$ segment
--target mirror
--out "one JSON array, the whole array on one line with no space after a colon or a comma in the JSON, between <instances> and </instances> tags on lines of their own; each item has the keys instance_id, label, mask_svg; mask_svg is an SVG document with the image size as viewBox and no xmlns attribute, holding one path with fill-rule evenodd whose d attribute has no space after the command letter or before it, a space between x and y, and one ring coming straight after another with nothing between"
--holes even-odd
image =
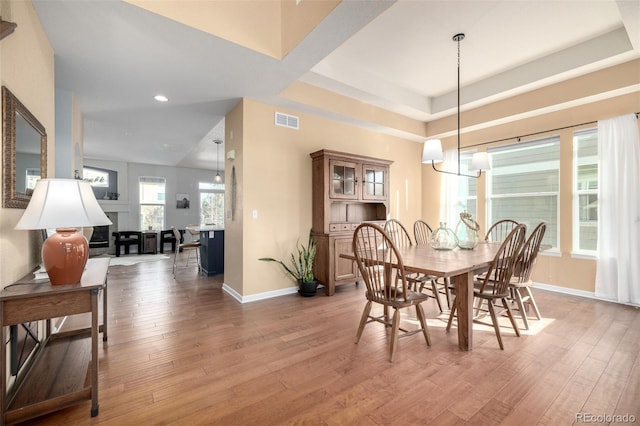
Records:
<instances>
[{"instance_id":1,"label":"mirror","mask_svg":"<svg viewBox=\"0 0 640 426\"><path fill-rule=\"evenodd\" d=\"M35 183L41 177L47 177L47 135L44 127L8 89L2 86L3 115L3 208L26 208L30 200Z\"/></svg>"}]
</instances>

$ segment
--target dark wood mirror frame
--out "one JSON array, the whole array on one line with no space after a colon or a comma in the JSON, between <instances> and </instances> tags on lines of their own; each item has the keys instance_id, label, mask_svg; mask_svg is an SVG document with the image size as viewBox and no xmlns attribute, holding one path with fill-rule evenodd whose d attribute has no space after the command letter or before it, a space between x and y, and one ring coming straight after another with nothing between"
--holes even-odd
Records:
<instances>
[{"instance_id":1,"label":"dark wood mirror frame","mask_svg":"<svg viewBox=\"0 0 640 426\"><path fill-rule=\"evenodd\" d=\"M3 184L2 204L4 208L26 208L32 196L26 191L24 193L17 191L16 178L16 155L18 144L21 142L16 140L16 117L18 113L40 136L40 174L43 178L47 177L47 136L45 128L21 102L3 85L2 90L3 113L2 122L2 143L3 149L2 162Z\"/></svg>"}]
</instances>

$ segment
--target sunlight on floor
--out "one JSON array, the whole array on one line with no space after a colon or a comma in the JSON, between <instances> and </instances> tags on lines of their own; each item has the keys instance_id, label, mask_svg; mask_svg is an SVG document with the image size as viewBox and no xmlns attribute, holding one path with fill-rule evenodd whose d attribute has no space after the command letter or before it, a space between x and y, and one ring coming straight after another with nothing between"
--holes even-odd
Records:
<instances>
[{"instance_id":1,"label":"sunlight on floor","mask_svg":"<svg viewBox=\"0 0 640 426\"><path fill-rule=\"evenodd\" d=\"M528 317L529 330L525 330L518 312L516 310L515 315L516 322L522 335L535 335L539 333L556 320L552 318L543 318L539 320L533 316ZM427 326L430 328L442 329L446 328L447 323L449 316L449 312L445 311L434 318L427 318ZM474 321L474 330L481 331L486 331L493 332L493 327L489 314L481 315ZM405 309L401 311L401 320L406 323L413 325L411 326L419 327L419 323L413 310ZM498 320L501 328L508 332L514 332L509 319L505 316L499 315ZM456 321L455 317L452 325L452 329L456 327Z\"/></svg>"}]
</instances>

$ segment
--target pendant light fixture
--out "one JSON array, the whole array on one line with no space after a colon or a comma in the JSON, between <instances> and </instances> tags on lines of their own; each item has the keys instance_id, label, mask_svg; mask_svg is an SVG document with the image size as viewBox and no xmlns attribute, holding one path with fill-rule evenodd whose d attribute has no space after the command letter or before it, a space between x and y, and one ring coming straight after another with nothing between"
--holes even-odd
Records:
<instances>
[{"instance_id":1,"label":"pendant light fixture","mask_svg":"<svg viewBox=\"0 0 640 426\"><path fill-rule=\"evenodd\" d=\"M219 147L223 140L217 139L213 141L217 146L216 161L217 171L214 180L216 183L220 183L222 180L219 170Z\"/></svg>"},{"instance_id":2,"label":"pendant light fixture","mask_svg":"<svg viewBox=\"0 0 640 426\"><path fill-rule=\"evenodd\" d=\"M443 156L442 145L440 139L430 139L425 141L423 149L422 163L427 163L431 162L433 169L438 172L467 177L478 178L481 174L482 170L486 170L490 169L487 152L483 152L475 153L472 158L469 170L473 171L477 171L477 175L470 175L461 173L460 158L460 153L461 149L460 142L460 41L465 38L465 33L459 33L453 36L453 41L457 42L458 51L457 74L457 172L453 172L444 170L440 170L435 167L435 163L443 162Z\"/></svg>"}]
</instances>

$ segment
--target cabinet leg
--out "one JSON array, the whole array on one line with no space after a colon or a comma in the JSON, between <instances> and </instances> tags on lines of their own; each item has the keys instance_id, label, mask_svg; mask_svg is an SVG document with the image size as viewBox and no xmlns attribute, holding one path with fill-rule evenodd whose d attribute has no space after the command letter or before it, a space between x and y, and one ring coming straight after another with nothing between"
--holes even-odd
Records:
<instances>
[{"instance_id":1,"label":"cabinet leg","mask_svg":"<svg viewBox=\"0 0 640 426\"><path fill-rule=\"evenodd\" d=\"M91 411L91 417L95 417L98 416L99 412L99 406L98 406L94 408L92 406Z\"/></svg>"},{"instance_id":2,"label":"cabinet leg","mask_svg":"<svg viewBox=\"0 0 640 426\"><path fill-rule=\"evenodd\" d=\"M326 296L333 296L335 292L335 286L330 284L326 284L325 287L325 292Z\"/></svg>"}]
</instances>

